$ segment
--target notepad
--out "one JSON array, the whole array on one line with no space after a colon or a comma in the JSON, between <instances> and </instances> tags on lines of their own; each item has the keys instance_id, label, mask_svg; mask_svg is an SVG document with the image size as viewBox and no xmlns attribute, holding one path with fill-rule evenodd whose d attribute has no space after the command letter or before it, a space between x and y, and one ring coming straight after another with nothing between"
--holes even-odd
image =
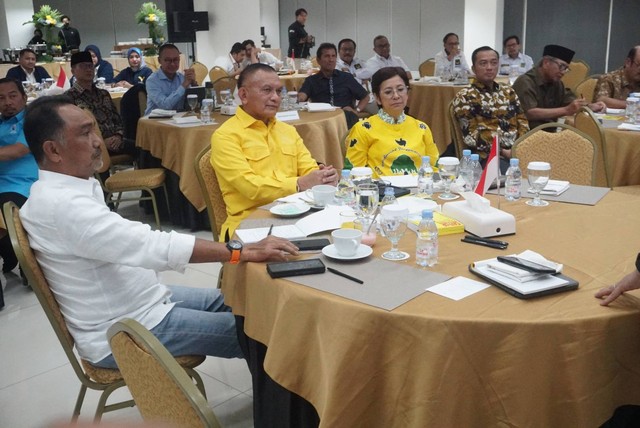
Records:
<instances>
[{"instance_id":1,"label":"notepad","mask_svg":"<svg viewBox=\"0 0 640 428\"><path fill-rule=\"evenodd\" d=\"M546 195L557 196L563 193L569 189L570 185L569 181L555 180L549 180L546 186L541 192L542 195ZM535 192L529 187L528 192L534 194Z\"/></svg>"},{"instance_id":2,"label":"notepad","mask_svg":"<svg viewBox=\"0 0 640 428\"><path fill-rule=\"evenodd\" d=\"M313 214L307 216L299 220L294 224L278 226L272 228L272 235L291 240L296 239L301 239L314 234L321 232L340 228L341 224L340 213L349 209L349 207L329 205L326 208ZM259 241L267 237L270 227L260 227L262 228L241 229L237 229L235 233L245 243L251 243Z\"/></svg>"},{"instance_id":3,"label":"notepad","mask_svg":"<svg viewBox=\"0 0 640 428\"><path fill-rule=\"evenodd\" d=\"M310 102L308 103L307 104L307 108L309 112L322 112L333 111L337 108L328 103L314 103Z\"/></svg>"}]
</instances>

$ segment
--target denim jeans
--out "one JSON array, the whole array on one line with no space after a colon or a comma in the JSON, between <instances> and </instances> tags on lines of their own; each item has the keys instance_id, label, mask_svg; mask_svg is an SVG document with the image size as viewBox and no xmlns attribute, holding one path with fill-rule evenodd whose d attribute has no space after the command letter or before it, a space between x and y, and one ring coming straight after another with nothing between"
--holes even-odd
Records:
<instances>
[{"instance_id":1,"label":"denim jeans","mask_svg":"<svg viewBox=\"0 0 640 428\"><path fill-rule=\"evenodd\" d=\"M190 355L208 355L226 358L243 358L236 333L235 320L230 308L224 304L224 298L219 289L195 288L176 286L168 286L172 293L171 301L177 303L160 323L150 330L169 351L173 356ZM94 365L107 368L118 368L112 354Z\"/></svg>"}]
</instances>

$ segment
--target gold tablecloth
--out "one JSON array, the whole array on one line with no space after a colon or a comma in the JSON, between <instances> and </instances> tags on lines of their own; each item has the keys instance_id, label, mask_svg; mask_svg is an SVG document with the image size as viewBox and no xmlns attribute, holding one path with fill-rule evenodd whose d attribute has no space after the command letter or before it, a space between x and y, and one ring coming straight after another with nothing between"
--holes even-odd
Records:
<instances>
[{"instance_id":1,"label":"gold tablecloth","mask_svg":"<svg viewBox=\"0 0 640 428\"><path fill-rule=\"evenodd\" d=\"M419 120L423 121L430 127L434 141L438 148L440 153L444 152L451 141L451 134L448 119L448 108L449 104L457 92L461 90L464 86L442 85L435 85L422 82L411 82L411 90L408 104L409 108L409 114Z\"/></svg>"},{"instance_id":2,"label":"gold tablecloth","mask_svg":"<svg viewBox=\"0 0 640 428\"><path fill-rule=\"evenodd\" d=\"M279 76L280 81L281 81L288 91L297 91L301 88L304 81L308 76L305 74L294 74L292 75L283 75Z\"/></svg>"},{"instance_id":3,"label":"gold tablecloth","mask_svg":"<svg viewBox=\"0 0 640 428\"><path fill-rule=\"evenodd\" d=\"M323 426L448 427L597 427L610 417L617 405L640 404L640 293L630 293L608 308L599 306L592 294L632 270L638 249L640 189L628 187L613 190L595 206L555 203L545 208L532 208L521 202L502 204L502 209L516 215L517 235L503 238L511 244L506 252L459 242L462 234L440 237L440 260L434 271L474 278L466 269L470 262L531 249L564 264L564 273L580 282L579 290L525 301L517 299L493 286L458 302L428 292L389 312L283 280L271 280L263 264L226 265L222 291L235 314L245 316L245 334L268 346L264 369L278 383L314 404ZM413 255L405 264L414 265L415 235L408 233L399 246ZM374 253L376 257L391 245L379 236ZM269 216L267 211L257 210L254 216Z\"/></svg>"},{"instance_id":4,"label":"gold tablecloth","mask_svg":"<svg viewBox=\"0 0 640 428\"><path fill-rule=\"evenodd\" d=\"M164 167L176 173L180 178L180 190L194 207L199 211L205 210L206 206L196 176L194 164L195 157L202 149L210 144L211 136L218 126L230 117L215 113L214 118L217 124L181 128L164 123L160 120L143 118L138 123L136 145L149 152L155 157L160 159ZM300 120L288 122L296 128L313 157L318 161L333 166L337 169L342 169L344 157L342 151L342 144L347 132L346 119L341 109L332 112L312 113L300 112Z\"/></svg>"}]
</instances>

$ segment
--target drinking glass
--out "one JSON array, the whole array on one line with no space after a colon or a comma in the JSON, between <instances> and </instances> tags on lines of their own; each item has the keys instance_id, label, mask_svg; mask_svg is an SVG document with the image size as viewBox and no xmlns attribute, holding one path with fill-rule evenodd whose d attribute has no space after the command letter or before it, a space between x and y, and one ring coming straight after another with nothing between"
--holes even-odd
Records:
<instances>
[{"instance_id":1,"label":"drinking glass","mask_svg":"<svg viewBox=\"0 0 640 428\"><path fill-rule=\"evenodd\" d=\"M540 207L549 205L549 202L540 199L540 193L548 183L550 175L550 164L546 162L530 162L527 167L528 179L529 184L535 195L534 199L526 202L526 204L531 206Z\"/></svg>"},{"instance_id":2,"label":"drinking glass","mask_svg":"<svg viewBox=\"0 0 640 428\"><path fill-rule=\"evenodd\" d=\"M379 200L379 193L377 184L369 183L371 184L361 184L356 187L357 206L358 212L362 217L371 218L374 216L378 206Z\"/></svg>"},{"instance_id":3,"label":"drinking glass","mask_svg":"<svg viewBox=\"0 0 640 428\"><path fill-rule=\"evenodd\" d=\"M298 102L297 98L298 92L296 91L292 91L288 92L288 105L290 110L296 110L297 108Z\"/></svg>"},{"instance_id":4,"label":"drinking glass","mask_svg":"<svg viewBox=\"0 0 640 428\"><path fill-rule=\"evenodd\" d=\"M188 94L187 97L187 102L191 113L192 112L193 112L198 104L197 94Z\"/></svg>"},{"instance_id":5,"label":"drinking glass","mask_svg":"<svg viewBox=\"0 0 640 428\"><path fill-rule=\"evenodd\" d=\"M439 173L444 185L444 193L439 195L439 199L446 200L453 200L459 198L459 195L454 194L450 191L452 183L456 180L459 164L459 160L454 157L443 157L438 160Z\"/></svg>"},{"instance_id":6,"label":"drinking glass","mask_svg":"<svg viewBox=\"0 0 640 428\"><path fill-rule=\"evenodd\" d=\"M395 204L393 205L386 205L382 207L380 219L381 226L386 238L391 242L392 246L390 250L382 254L382 258L389 260L404 260L408 258L410 254L398 250L397 245L407 229L408 209Z\"/></svg>"}]
</instances>

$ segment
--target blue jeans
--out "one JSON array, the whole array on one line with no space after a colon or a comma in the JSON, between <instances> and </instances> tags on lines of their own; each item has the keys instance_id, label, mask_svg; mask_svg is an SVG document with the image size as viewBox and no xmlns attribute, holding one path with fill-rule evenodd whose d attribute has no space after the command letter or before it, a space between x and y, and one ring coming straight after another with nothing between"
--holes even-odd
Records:
<instances>
[{"instance_id":1,"label":"blue jeans","mask_svg":"<svg viewBox=\"0 0 640 428\"><path fill-rule=\"evenodd\" d=\"M169 351L173 356L192 355L208 355L226 358L243 358L236 333L235 320L230 308L224 304L224 298L219 289L195 288L176 286L168 286L172 293L171 301L177 303L160 323L150 330ZM118 368L112 354L93 365L106 368Z\"/></svg>"}]
</instances>

